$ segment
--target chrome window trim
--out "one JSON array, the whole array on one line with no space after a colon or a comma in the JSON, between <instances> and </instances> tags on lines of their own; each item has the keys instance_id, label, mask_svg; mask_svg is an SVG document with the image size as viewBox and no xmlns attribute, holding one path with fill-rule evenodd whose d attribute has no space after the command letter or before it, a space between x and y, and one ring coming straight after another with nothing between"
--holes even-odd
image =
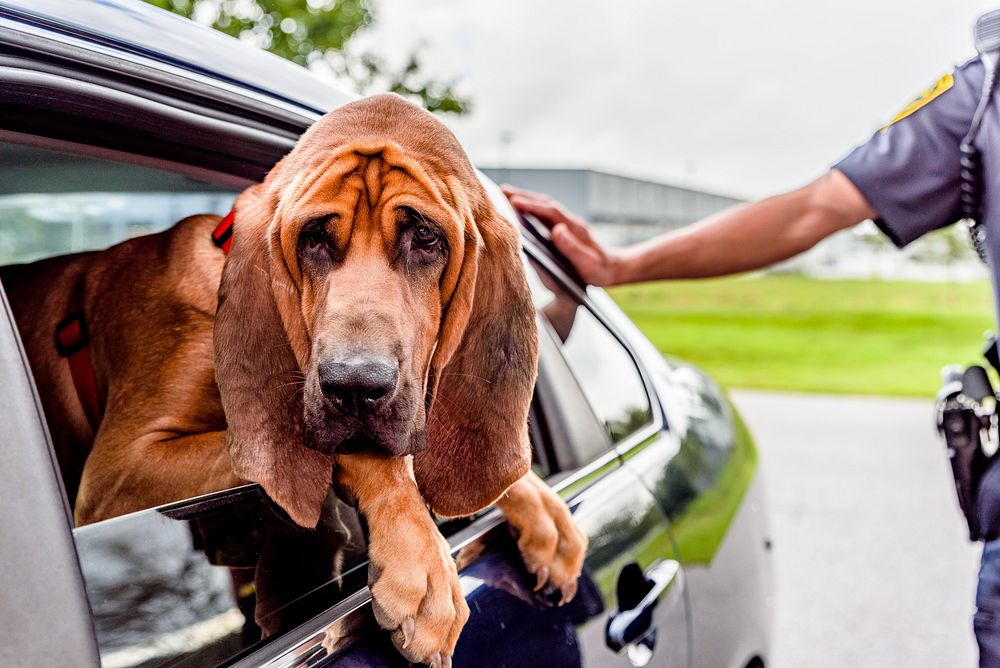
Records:
<instances>
[{"instance_id":1,"label":"chrome window trim","mask_svg":"<svg viewBox=\"0 0 1000 668\"><path fill-rule=\"evenodd\" d=\"M253 652L231 664L231 668L285 668L313 666L317 665L317 660L334 656L323 645L328 632L335 632L337 626L350 617L363 614L363 608L371 602L371 593L367 586L350 595L330 609L321 613L310 620L278 637L277 642Z\"/></svg>"}]
</instances>

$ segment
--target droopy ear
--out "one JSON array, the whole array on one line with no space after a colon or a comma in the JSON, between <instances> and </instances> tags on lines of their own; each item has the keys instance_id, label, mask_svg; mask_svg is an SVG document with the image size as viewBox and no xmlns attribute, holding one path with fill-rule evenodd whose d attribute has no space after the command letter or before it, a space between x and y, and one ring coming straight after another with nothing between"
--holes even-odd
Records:
<instances>
[{"instance_id":1,"label":"droopy ear","mask_svg":"<svg viewBox=\"0 0 1000 668\"><path fill-rule=\"evenodd\" d=\"M537 334L534 309L524 271L517 230L496 212L484 194L478 210L466 226L465 253L457 286L445 313L437 346L431 364L428 389L433 398L427 422L427 448L413 457L417 485L434 512L446 516L469 515L491 504L530 469L531 456L527 420L537 369Z\"/></svg>"},{"instance_id":2,"label":"droopy ear","mask_svg":"<svg viewBox=\"0 0 1000 668\"><path fill-rule=\"evenodd\" d=\"M289 279L277 241L279 236L274 214L277 197L268 192L266 183L251 187L237 198L231 250L224 267L214 331L215 371L228 426L227 442L234 471L240 477L261 484L267 493L297 524L311 528L317 524L323 502L331 485L333 458L303 446L302 371L293 344L301 348L306 345L296 289Z\"/></svg>"}]
</instances>

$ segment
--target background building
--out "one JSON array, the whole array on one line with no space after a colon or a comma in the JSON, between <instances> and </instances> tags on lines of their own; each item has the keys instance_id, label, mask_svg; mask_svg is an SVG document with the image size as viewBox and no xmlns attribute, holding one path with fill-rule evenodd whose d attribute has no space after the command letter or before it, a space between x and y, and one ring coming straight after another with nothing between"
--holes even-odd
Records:
<instances>
[{"instance_id":1,"label":"background building","mask_svg":"<svg viewBox=\"0 0 1000 668\"><path fill-rule=\"evenodd\" d=\"M617 245L643 240L667 230L680 227L737 204L743 200L712 193L587 169L497 168L483 168L482 171L495 181L549 194L593 224L600 238L608 244Z\"/></svg>"}]
</instances>

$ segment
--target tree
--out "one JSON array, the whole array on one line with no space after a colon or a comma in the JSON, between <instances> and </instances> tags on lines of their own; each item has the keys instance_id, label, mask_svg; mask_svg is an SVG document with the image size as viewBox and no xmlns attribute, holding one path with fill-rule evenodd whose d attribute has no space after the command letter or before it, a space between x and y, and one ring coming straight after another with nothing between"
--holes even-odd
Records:
<instances>
[{"instance_id":1,"label":"tree","mask_svg":"<svg viewBox=\"0 0 1000 668\"><path fill-rule=\"evenodd\" d=\"M387 90L418 100L430 111L462 114L469 110L469 100L457 94L452 85L425 76L421 71L418 53L412 51L404 67L394 71L380 56L370 52L354 53L348 46L353 37L373 24L375 19L372 0L145 0L151 4L212 27L306 67L326 66L339 76L350 79L361 93L377 90Z\"/></svg>"}]
</instances>

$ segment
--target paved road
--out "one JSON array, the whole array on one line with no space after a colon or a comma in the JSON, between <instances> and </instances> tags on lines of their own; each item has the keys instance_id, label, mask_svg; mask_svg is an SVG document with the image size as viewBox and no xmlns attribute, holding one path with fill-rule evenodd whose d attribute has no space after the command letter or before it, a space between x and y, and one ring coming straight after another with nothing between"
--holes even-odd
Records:
<instances>
[{"instance_id":1,"label":"paved road","mask_svg":"<svg viewBox=\"0 0 1000 668\"><path fill-rule=\"evenodd\" d=\"M781 394L735 390L733 398L757 439L771 507L777 587L777 612L773 668L879 667L904 668L958 668L975 665L976 653L971 627L979 549L966 540L942 447L933 436L930 401Z\"/></svg>"}]
</instances>

